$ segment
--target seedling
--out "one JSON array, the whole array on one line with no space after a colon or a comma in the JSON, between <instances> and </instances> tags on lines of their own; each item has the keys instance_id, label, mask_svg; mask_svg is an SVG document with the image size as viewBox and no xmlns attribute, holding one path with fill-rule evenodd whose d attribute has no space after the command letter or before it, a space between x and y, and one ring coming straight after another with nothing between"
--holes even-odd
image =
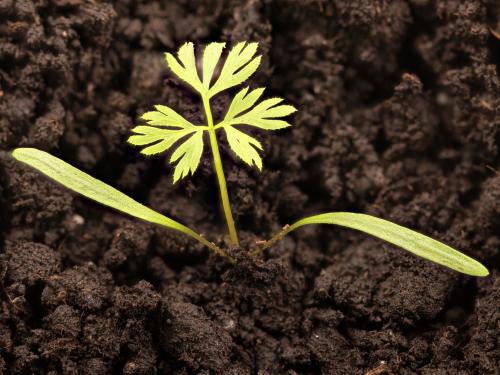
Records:
<instances>
[{"instance_id":1,"label":"seedling","mask_svg":"<svg viewBox=\"0 0 500 375\"><path fill-rule=\"evenodd\" d=\"M145 155L153 155L168 151L172 152L169 162L174 165L173 184L196 171L202 156L207 132L213 159L213 165L217 178L221 201L232 246L239 246L235 223L232 214L216 132L224 132L231 150L247 165L262 170L261 144L258 140L242 131L247 126L269 131L287 128L291 125L283 118L297 111L292 105L282 104L283 99L274 97L260 101L265 89L244 87L234 96L222 121L215 124L209 100L219 93L243 83L257 70L262 56L256 56L258 43L239 42L230 50L225 60L221 59L225 43L210 43L204 48L201 70L201 79L197 67L193 43L186 43L179 49L177 57L167 52L165 60L172 73L198 93L201 98L205 114L206 124L193 124L168 106L156 105L155 110L141 115L146 124L134 127L128 142L133 145L143 147L140 152ZM250 254L255 256L273 245L290 232L305 225L316 224L333 224L361 231L400 247L428 260L472 276L488 276L488 271L481 263L450 247L429 237L388 221L364 214L345 212L330 212L304 218L290 225L286 225L281 231L267 241L260 241ZM175 230L193 238L230 261L235 262L228 249L223 249L188 227L141 204L123 193L43 151L32 148L17 148L12 153L14 158L34 168L70 189L102 204L143 220Z\"/></svg>"}]
</instances>

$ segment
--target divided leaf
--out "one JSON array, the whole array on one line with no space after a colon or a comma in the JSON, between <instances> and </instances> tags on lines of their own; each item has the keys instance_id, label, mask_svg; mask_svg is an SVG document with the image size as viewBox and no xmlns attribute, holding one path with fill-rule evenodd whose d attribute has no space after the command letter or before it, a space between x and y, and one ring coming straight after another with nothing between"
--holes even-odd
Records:
<instances>
[{"instance_id":1,"label":"divided leaf","mask_svg":"<svg viewBox=\"0 0 500 375\"><path fill-rule=\"evenodd\" d=\"M284 100L280 98L275 98L267 99L252 108L264 92L264 88L259 88L249 91L249 87L245 87L236 94L232 101L223 121L215 127L218 128L224 128L228 142L232 150L247 164L251 166L255 164L260 171L262 168L262 161L257 150L262 150L262 146L257 140L235 128L233 125L248 125L267 130L275 130L285 128L291 125L285 121L277 119L288 115L296 111L294 107L290 105L277 105Z\"/></svg>"},{"instance_id":2,"label":"divided leaf","mask_svg":"<svg viewBox=\"0 0 500 375\"><path fill-rule=\"evenodd\" d=\"M224 129L227 137L228 143L231 148L239 158L241 158L244 162L250 166L256 165L259 170L263 169L262 168L262 160L257 151L257 150L262 150L262 146L259 141L235 128L231 126L225 126Z\"/></svg>"},{"instance_id":3,"label":"divided leaf","mask_svg":"<svg viewBox=\"0 0 500 375\"><path fill-rule=\"evenodd\" d=\"M259 43L254 43L240 42L233 47L229 53L225 62L222 68L218 79L208 91L208 97L212 97L216 94L229 88L240 84L249 78L257 69L260 64L261 59L260 55L254 57Z\"/></svg>"},{"instance_id":4,"label":"divided leaf","mask_svg":"<svg viewBox=\"0 0 500 375\"><path fill-rule=\"evenodd\" d=\"M258 43L253 43L241 42L237 44L232 48L223 64L219 77L211 87L215 69L221 58L225 43L210 43L204 48L202 67L202 79L201 81L197 70L193 43L189 42L184 44L178 51L177 58L169 52L165 54L167 63L169 67L176 76L191 86L203 96L209 98L222 91L242 83L250 77L257 69L260 64L261 56L255 56L258 47Z\"/></svg>"},{"instance_id":5,"label":"divided leaf","mask_svg":"<svg viewBox=\"0 0 500 375\"><path fill-rule=\"evenodd\" d=\"M172 109L166 106L160 105L155 106L156 111L152 111L144 113L141 117L142 119L146 120L149 125L160 126L165 127L184 128L186 129L196 127L182 116Z\"/></svg>"},{"instance_id":6,"label":"divided leaf","mask_svg":"<svg viewBox=\"0 0 500 375\"><path fill-rule=\"evenodd\" d=\"M194 125L170 108L165 106L158 105L154 107L158 110L145 113L141 118L147 121L149 125L140 125L133 128L132 130L135 134L129 137L127 141L131 144L137 146L141 146L150 145L141 150L142 155L153 155L161 153L171 148L184 137L192 134L193 135L183 142L172 155L170 163L178 162L175 168L174 175L174 183L180 179L195 171L200 161L203 149L203 131L207 128ZM157 126L165 127L159 129Z\"/></svg>"},{"instance_id":7,"label":"divided leaf","mask_svg":"<svg viewBox=\"0 0 500 375\"><path fill-rule=\"evenodd\" d=\"M131 129L135 134L128 138L127 143L138 146L151 145L140 151L145 155L152 155L160 153L167 150L183 137L187 135L200 130L200 128L194 125L169 107L161 105L155 105L156 111L147 112L140 117L148 122L149 126L141 125ZM165 127L166 129L155 127L157 126Z\"/></svg>"},{"instance_id":8,"label":"divided leaf","mask_svg":"<svg viewBox=\"0 0 500 375\"><path fill-rule=\"evenodd\" d=\"M226 60L221 60L226 43L213 43L207 44L204 50L201 68L201 79L196 63L195 49L193 43L185 43L178 51L177 56L166 52L166 61L172 72L198 92L205 103L215 94L242 83L254 73L260 64L261 56L256 54L259 43L239 42L228 52ZM170 163L176 163L174 174L174 182L195 172L199 164L203 149L203 133L212 124L205 126L195 126L169 107L156 105L155 111L145 113L142 117L150 126L138 126L133 129L134 135L129 138L128 142L137 146L147 146L140 152L145 155L154 155L169 149L189 135L171 156ZM283 99L275 98L265 100L253 107L262 95L265 88L250 89L246 87L237 93L231 103L224 120L219 124L215 125L215 129L224 128L230 148L247 164L262 169L262 160L259 154L262 147L259 141L237 129L232 125L249 125L268 130L274 130L291 126L280 118L295 112L294 106L279 104ZM220 74L215 71L220 63Z\"/></svg>"},{"instance_id":9,"label":"divided leaf","mask_svg":"<svg viewBox=\"0 0 500 375\"><path fill-rule=\"evenodd\" d=\"M262 95L265 89L261 88L254 89L248 94L249 88L248 86L238 92L233 99L223 121L228 123L232 120L238 115L246 111L252 107Z\"/></svg>"},{"instance_id":10,"label":"divided leaf","mask_svg":"<svg viewBox=\"0 0 500 375\"><path fill-rule=\"evenodd\" d=\"M206 46L203 56L203 86L206 92L208 92L209 88L213 75L215 69L220 59L223 50L225 46L225 43L221 43L213 42Z\"/></svg>"},{"instance_id":11,"label":"divided leaf","mask_svg":"<svg viewBox=\"0 0 500 375\"><path fill-rule=\"evenodd\" d=\"M196 66L194 49L194 45L192 42L188 42L181 46L177 54L178 60L170 53L165 54L167 63L169 67L175 75L201 93L204 90L198 74Z\"/></svg>"},{"instance_id":12,"label":"divided leaf","mask_svg":"<svg viewBox=\"0 0 500 375\"><path fill-rule=\"evenodd\" d=\"M128 142L137 146L150 145L140 151L145 155L154 155L165 151L172 147L177 142L187 135L193 134L186 140L175 150L170 159L171 165L177 162L173 177L174 183L187 176L189 172L194 173L199 164L203 150L203 128L194 126L186 129L161 129L149 126L137 126L131 130L137 134L129 137Z\"/></svg>"},{"instance_id":13,"label":"divided leaf","mask_svg":"<svg viewBox=\"0 0 500 375\"><path fill-rule=\"evenodd\" d=\"M136 126L131 130L137 135L133 135L128 138L127 142L133 145L138 146L151 145L139 151L144 155L154 155L165 151L172 147L175 143L185 136L194 132L196 132L196 128L186 129L161 129L149 126Z\"/></svg>"},{"instance_id":14,"label":"divided leaf","mask_svg":"<svg viewBox=\"0 0 500 375\"><path fill-rule=\"evenodd\" d=\"M242 90L235 96L225 117L223 123L234 125L248 125L257 127L266 130L276 130L285 128L291 126L289 123L278 118L287 116L295 112L296 108L290 105L279 104L284 100L280 98L273 98L267 99L261 102L254 107L247 111L251 106L255 104L259 97L262 95L263 89L259 88L248 93L248 87Z\"/></svg>"},{"instance_id":15,"label":"divided leaf","mask_svg":"<svg viewBox=\"0 0 500 375\"><path fill-rule=\"evenodd\" d=\"M174 183L190 174L188 173L194 174L200 162L203 151L203 131L198 131L189 138L182 144L180 145L172 155L170 159L170 163L174 163L177 162L173 177Z\"/></svg>"}]
</instances>

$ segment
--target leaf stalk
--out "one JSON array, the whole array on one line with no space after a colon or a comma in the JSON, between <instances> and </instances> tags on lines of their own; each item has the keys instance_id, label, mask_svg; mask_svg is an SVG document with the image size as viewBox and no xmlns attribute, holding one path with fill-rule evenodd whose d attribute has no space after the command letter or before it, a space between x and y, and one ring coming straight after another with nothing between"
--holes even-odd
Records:
<instances>
[{"instance_id":1,"label":"leaf stalk","mask_svg":"<svg viewBox=\"0 0 500 375\"><path fill-rule=\"evenodd\" d=\"M287 224L283 227L281 231L280 231L271 238L262 244L251 251L250 254L252 256L256 256L266 249L272 246L277 242L281 240L290 232L295 228Z\"/></svg>"}]
</instances>

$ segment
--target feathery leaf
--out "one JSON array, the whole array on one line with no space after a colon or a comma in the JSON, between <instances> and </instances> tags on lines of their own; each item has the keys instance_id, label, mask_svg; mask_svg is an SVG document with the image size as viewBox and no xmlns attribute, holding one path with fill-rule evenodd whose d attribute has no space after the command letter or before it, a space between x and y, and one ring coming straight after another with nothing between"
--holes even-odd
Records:
<instances>
[{"instance_id":1,"label":"feathery leaf","mask_svg":"<svg viewBox=\"0 0 500 375\"><path fill-rule=\"evenodd\" d=\"M205 48L203 56L203 86L205 91L208 92L211 81L212 80L214 71L219 61L226 43L218 43L214 42L207 45Z\"/></svg>"},{"instance_id":2,"label":"feathery leaf","mask_svg":"<svg viewBox=\"0 0 500 375\"><path fill-rule=\"evenodd\" d=\"M185 129L163 129L150 126L137 126L131 130L137 135L133 135L128 138L127 142L133 145L138 146L151 145L141 150L142 155L154 155L165 151L172 147L175 143L185 136L197 131L196 127Z\"/></svg>"},{"instance_id":3,"label":"feathery leaf","mask_svg":"<svg viewBox=\"0 0 500 375\"><path fill-rule=\"evenodd\" d=\"M259 170L263 169L262 168L262 161L260 156L256 149L262 150L262 146L259 141L235 128L231 126L225 126L224 128L230 148L234 151L237 156L250 166L256 165Z\"/></svg>"},{"instance_id":4,"label":"feathery leaf","mask_svg":"<svg viewBox=\"0 0 500 375\"><path fill-rule=\"evenodd\" d=\"M255 43L240 42L233 47L229 53L225 61L218 79L208 91L208 96L211 97L229 88L240 84L249 78L257 69L260 64L261 55L254 57L259 43Z\"/></svg>"},{"instance_id":5,"label":"feathery leaf","mask_svg":"<svg viewBox=\"0 0 500 375\"><path fill-rule=\"evenodd\" d=\"M200 162L203 151L203 131L198 131L189 138L182 144L180 145L172 155L170 159L170 163L176 163L173 179L174 184L180 179L186 177L189 173L194 174Z\"/></svg>"},{"instance_id":6,"label":"feathery leaf","mask_svg":"<svg viewBox=\"0 0 500 375\"><path fill-rule=\"evenodd\" d=\"M261 56L255 56L258 47L258 43L253 43L241 42L237 44L232 48L223 64L219 77L210 88L216 66L221 58L225 43L211 43L206 46L203 54L202 71L202 81L200 78L196 66L194 47L193 43L189 42L184 44L179 50L176 58L170 53L165 54L168 67L179 78L191 86L203 96L211 97L224 90L242 83L250 77L257 69L260 64Z\"/></svg>"},{"instance_id":7,"label":"feathery leaf","mask_svg":"<svg viewBox=\"0 0 500 375\"><path fill-rule=\"evenodd\" d=\"M252 107L262 95L265 89L263 88L258 88L253 90L248 93L250 87L246 87L241 90L235 95L225 116L224 121L229 123L232 119L238 115L246 111Z\"/></svg>"},{"instance_id":8,"label":"feathery leaf","mask_svg":"<svg viewBox=\"0 0 500 375\"><path fill-rule=\"evenodd\" d=\"M223 122L233 125L248 125L257 127L266 130L277 130L291 126L288 122L278 119L289 115L296 111L295 107L288 105L277 105L284 100L280 98L271 98L263 101L245 113L234 116L234 112L228 112ZM252 98L247 101L251 102L256 95L252 95L257 89L246 96ZM244 104L240 104L236 107L247 109ZM241 103L246 103L246 98L240 100Z\"/></svg>"},{"instance_id":9,"label":"feathery leaf","mask_svg":"<svg viewBox=\"0 0 500 375\"><path fill-rule=\"evenodd\" d=\"M177 54L179 61L170 53L165 53L168 66L176 76L194 88L198 92L203 92L203 86L198 74L196 66L194 50L194 45L191 41L181 46Z\"/></svg>"},{"instance_id":10,"label":"feathery leaf","mask_svg":"<svg viewBox=\"0 0 500 375\"><path fill-rule=\"evenodd\" d=\"M149 125L167 127L186 128L184 129L195 127L192 123L187 120L182 116L172 109L166 106L162 105L156 105L155 107L156 111L152 111L144 113L141 117L142 119L146 120Z\"/></svg>"}]
</instances>

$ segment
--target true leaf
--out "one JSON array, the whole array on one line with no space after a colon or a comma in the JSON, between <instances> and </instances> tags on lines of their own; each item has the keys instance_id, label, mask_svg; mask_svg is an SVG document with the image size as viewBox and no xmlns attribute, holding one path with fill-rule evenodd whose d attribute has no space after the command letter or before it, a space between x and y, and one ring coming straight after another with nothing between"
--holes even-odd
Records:
<instances>
[{"instance_id":1,"label":"true leaf","mask_svg":"<svg viewBox=\"0 0 500 375\"><path fill-rule=\"evenodd\" d=\"M166 106L162 105L156 105L155 107L156 111L152 111L144 113L141 117L142 119L146 120L149 125L167 127L182 128L186 129L196 127L192 123L187 120L172 109Z\"/></svg>"},{"instance_id":2,"label":"true leaf","mask_svg":"<svg viewBox=\"0 0 500 375\"><path fill-rule=\"evenodd\" d=\"M175 143L185 136L196 131L196 127L185 129L163 129L150 126L138 126L131 129L136 134L129 137L127 141L129 143L136 146L151 145L139 151L144 155L154 155L165 151L172 147Z\"/></svg>"},{"instance_id":3,"label":"true leaf","mask_svg":"<svg viewBox=\"0 0 500 375\"><path fill-rule=\"evenodd\" d=\"M231 126L225 126L224 128L230 148L234 151L237 156L250 166L256 165L259 170L263 169L262 168L262 161L257 151L257 150L262 150L262 146L259 141L235 128Z\"/></svg>"},{"instance_id":4,"label":"true leaf","mask_svg":"<svg viewBox=\"0 0 500 375\"><path fill-rule=\"evenodd\" d=\"M283 99L277 98L273 98L262 101L261 103L252 108L264 92L264 88L258 88L250 91L247 86L236 94L232 101L223 121L215 127L225 129L228 142L230 147L235 153L239 157L247 164L251 166L255 164L260 171L262 168L262 161L257 150L263 150L259 141L237 129L233 125L250 125L269 130L279 129L290 126L285 120L278 120L275 118L286 116L297 110L291 105L278 105Z\"/></svg>"},{"instance_id":5,"label":"true leaf","mask_svg":"<svg viewBox=\"0 0 500 375\"><path fill-rule=\"evenodd\" d=\"M228 123L234 125L240 124L253 126L267 130L276 130L285 128L291 126L288 122L278 119L289 115L296 111L296 108L290 105L277 105L284 100L280 98L271 98L263 101L245 113L232 117L225 116L224 123ZM240 103L239 107L243 108L246 106ZM233 116L232 111L229 115ZM247 96L252 95L252 93Z\"/></svg>"},{"instance_id":6,"label":"true leaf","mask_svg":"<svg viewBox=\"0 0 500 375\"><path fill-rule=\"evenodd\" d=\"M209 90L207 95L211 97L224 90L242 83L250 77L257 69L260 64L261 55L254 57L259 43L254 43L240 42L233 47L229 53L225 62L224 63L219 76L217 80Z\"/></svg>"},{"instance_id":7,"label":"true leaf","mask_svg":"<svg viewBox=\"0 0 500 375\"><path fill-rule=\"evenodd\" d=\"M264 92L264 88L258 88L253 90L248 93L250 87L246 87L241 90L235 95L225 116L224 121L225 123L229 123L238 115L244 112L249 109L254 105Z\"/></svg>"},{"instance_id":8,"label":"true leaf","mask_svg":"<svg viewBox=\"0 0 500 375\"><path fill-rule=\"evenodd\" d=\"M168 66L176 76L193 87L197 91L201 93L203 92L203 86L197 71L195 59L194 46L192 42L189 42L182 45L177 54L179 61L170 53L165 53Z\"/></svg>"},{"instance_id":9,"label":"true leaf","mask_svg":"<svg viewBox=\"0 0 500 375\"><path fill-rule=\"evenodd\" d=\"M177 58L169 52L165 54L168 67L179 78L191 86L203 96L210 98L218 93L243 82L249 78L257 69L260 64L261 56L255 56L258 47L258 43L253 43L241 42L237 44L232 48L222 66L220 74L218 78L212 86L211 85L215 69L221 58L225 43L211 43L205 47L202 65L202 79L201 81L196 66L194 44L189 42L184 44L178 51Z\"/></svg>"},{"instance_id":10,"label":"true leaf","mask_svg":"<svg viewBox=\"0 0 500 375\"><path fill-rule=\"evenodd\" d=\"M203 131L199 131L194 134L178 147L171 157L170 163L176 163L173 179L174 183L190 174L188 173L194 174L200 162L203 151Z\"/></svg>"},{"instance_id":11,"label":"true leaf","mask_svg":"<svg viewBox=\"0 0 500 375\"><path fill-rule=\"evenodd\" d=\"M225 46L225 43L218 43L214 42L207 45L205 48L203 56L203 85L205 92L208 92L215 68L220 59L223 50Z\"/></svg>"}]
</instances>

